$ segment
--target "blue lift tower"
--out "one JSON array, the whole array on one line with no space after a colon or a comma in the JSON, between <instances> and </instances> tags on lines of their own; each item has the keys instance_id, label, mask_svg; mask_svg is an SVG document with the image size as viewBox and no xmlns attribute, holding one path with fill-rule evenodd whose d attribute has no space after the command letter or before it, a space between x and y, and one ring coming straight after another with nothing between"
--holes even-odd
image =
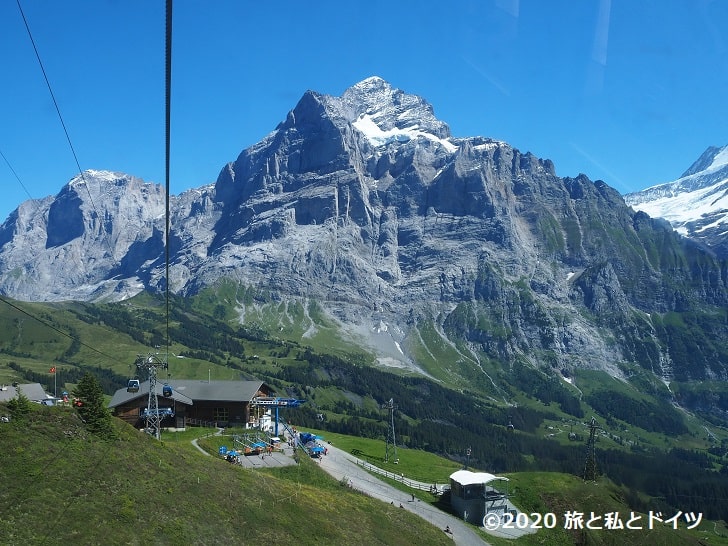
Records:
<instances>
[{"instance_id":1,"label":"blue lift tower","mask_svg":"<svg viewBox=\"0 0 728 546\"><path fill-rule=\"evenodd\" d=\"M289 407L297 407L306 401L293 398L275 397L254 397L251 402L251 406L259 406L275 408L275 426L274 435L278 437L279 429L279 409Z\"/></svg>"}]
</instances>

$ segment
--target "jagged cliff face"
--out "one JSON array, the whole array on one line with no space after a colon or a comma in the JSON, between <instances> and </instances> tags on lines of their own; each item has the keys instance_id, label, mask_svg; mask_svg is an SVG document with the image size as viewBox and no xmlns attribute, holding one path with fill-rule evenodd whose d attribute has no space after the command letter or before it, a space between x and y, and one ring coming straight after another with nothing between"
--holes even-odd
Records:
<instances>
[{"instance_id":1,"label":"jagged cliff face","mask_svg":"<svg viewBox=\"0 0 728 546\"><path fill-rule=\"evenodd\" d=\"M69 182L56 197L24 202L0 227L0 264L2 292L14 298L33 301L84 300L106 297L110 291L115 292L114 299L121 299L136 294L145 284L144 268L159 258L164 246L165 197L163 188L124 174L101 171L87 171Z\"/></svg>"},{"instance_id":2,"label":"jagged cliff face","mask_svg":"<svg viewBox=\"0 0 728 546\"><path fill-rule=\"evenodd\" d=\"M619 375L622 363L637 363L665 378L726 377L727 332L725 321L711 323L710 342L688 361L674 358L669 330L658 317L671 312L725 308L728 298L726 265L680 237L667 226L627 207L617 192L602 182L556 177L552 162L522 153L505 143L481 137L455 138L423 99L397 90L379 78L369 78L336 97L307 92L278 128L223 169L215 184L172 198L170 283L174 291L188 294L228 277L280 301L316 302L354 338L375 348L384 364L419 366L412 346L449 345L465 367L480 368L484 360L525 361L558 369L593 367ZM122 175L90 171L83 180L75 179L54 199L24 203L0 228L0 289L9 296L27 300L122 299L144 288L159 289L164 283L164 194L159 188ZM426 324L429 339L421 339Z\"/></svg>"}]
</instances>

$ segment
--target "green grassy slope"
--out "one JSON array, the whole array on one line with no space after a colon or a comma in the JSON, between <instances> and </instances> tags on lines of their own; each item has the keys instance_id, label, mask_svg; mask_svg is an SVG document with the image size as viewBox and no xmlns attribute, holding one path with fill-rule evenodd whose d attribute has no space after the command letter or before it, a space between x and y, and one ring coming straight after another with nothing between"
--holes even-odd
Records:
<instances>
[{"instance_id":1,"label":"green grassy slope","mask_svg":"<svg viewBox=\"0 0 728 546\"><path fill-rule=\"evenodd\" d=\"M589 432L585 424L594 414L601 428L596 442L598 470L617 484L632 510L667 507L710 512L714 520L725 519L726 505L719 500L728 496L728 434L719 421L714 424L669 404L667 387L638 366L629 371L630 381L617 381L602 372L578 371L569 383L543 370L520 364L507 369L495 362L483 362L480 383L447 382L448 376L461 377L457 370L444 368L437 383L398 370L396 376L376 367L370 354L338 337L332 325L318 318L314 303L305 308L264 301L255 293L224 283L193 298L173 299L170 326L170 378L263 379L281 394L307 399L302 409L283 412L302 426L318 426L330 432L384 439L387 420L380 404L392 398L399 405L395 417L399 441L408 446L437 453L463 463L465 447L472 447L474 465L494 473L556 471L579 475L584 466L585 444ZM57 391L70 390L85 370L97 375L107 394L124 387L133 370L134 358L164 340L164 304L159 298L145 294L119 304L25 304L0 307L0 383L39 381L52 393L56 386L47 369L57 366ZM439 357L454 366L465 365L466 349L431 342L437 332L433 329L425 353L433 359L423 367L434 370ZM715 382L691 388L672 386L676 397L717 397L725 395L725 385ZM242 306L253 320L239 325ZM315 332L302 341L300 332ZM516 430L505 428L510 421Z\"/></svg>"},{"instance_id":2,"label":"green grassy slope","mask_svg":"<svg viewBox=\"0 0 728 546\"><path fill-rule=\"evenodd\" d=\"M91 544L246 544L263 543L298 544L441 544L449 542L441 531L407 512L369 498L341 486L306 459L298 466L280 470L249 471L189 449L189 443L160 442L117 421L119 441L101 441L88 433L71 408L36 408L28 417L0 425L2 460L0 467L0 543L9 545L58 543Z\"/></svg>"},{"instance_id":3,"label":"green grassy slope","mask_svg":"<svg viewBox=\"0 0 728 546\"><path fill-rule=\"evenodd\" d=\"M511 499L519 509L529 514L555 514L556 526L552 529L546 528L542 519L541 530L514 540L487 535L486 540L495 546L514 544L523 546L585 544L620 545L671 545L728 544L728 531L724 523L704 522L693 530L688 530L684 519L679 522L678 529L656 523L648 530L649 514L635 511L628 506L626 489L603 477L596 482L586 482L572 475L555 472L522 472L504 474L510 481L501 490L511 495ZM356 455L383 469L402 474L410 479L430 483L447 483L447 477L462 466L424 451L398 448L398 465L383 462L384 441L349 436L313 429L309 430L320 434L340 448ZM566 512L580 512L585 514L584 524L588 521L592 512L597 515L612 513L619 514L624 526L633 515L640 518L629 525L643 529L565 529ZM447 509L447 504L424 491L414 491L420 500ZM412 492L397 481L386 480L391 484L407 492Z\"/></svg>"}]
</instances>

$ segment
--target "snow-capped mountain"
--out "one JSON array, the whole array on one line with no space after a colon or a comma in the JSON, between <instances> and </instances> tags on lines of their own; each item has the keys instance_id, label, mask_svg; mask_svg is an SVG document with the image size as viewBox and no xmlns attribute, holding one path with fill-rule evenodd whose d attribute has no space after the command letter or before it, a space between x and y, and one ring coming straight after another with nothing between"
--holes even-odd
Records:
<instances>
[{"instance_id":1,"label":"snow-capped mountain","mask_svg":"<svg viewBox=\"0 0 728 546\"><path fill-rule=\"evenodd\" d=\"M169 285L174 293L191 294L225 279L240 285L240 320L263 320L262 308L280 314L280 329L295 319L306 322L303 337L315 335L320 325L313 317L325 315L326 329L335 324L356 343L372 346L383 365L418 367L422 361L446 361L448 374L492 386L486 364L522 362L557 370L589 366L617 375L636 362L663 378L728 377L728 327L717 313L704 318L712 326L711 341L694 345L695 331L687 339L658 320L665 313L728 307L728 266L648 215L629 208L616 190L586 177L558 178L552 162L488 137L454 137L425 100L397 89L377 76L354 85L337 98L308 90L275 130L222 169L215 183L171 198ZM51 301L70 299L117 301L145 290L161 290L165 285L163 188L123 174L89 170L66 185L57 196L24 203L0 226L0 293L17 299Z\"/></svg>"},{"instance_id":2,"label":"snow-capped mountain","mask_svg":"<svg viewBox=\"0 0 728 546\"><path fill-rule=\"evenodd\" d=\"M666 219L680 234L705 244L721 256L728 257L728 145L721 148L709 147L692 166L677 180L651 187L641 191L625 195L625 201L635 209L643 211L653 217Z\"/></svg>"}]
</instances>

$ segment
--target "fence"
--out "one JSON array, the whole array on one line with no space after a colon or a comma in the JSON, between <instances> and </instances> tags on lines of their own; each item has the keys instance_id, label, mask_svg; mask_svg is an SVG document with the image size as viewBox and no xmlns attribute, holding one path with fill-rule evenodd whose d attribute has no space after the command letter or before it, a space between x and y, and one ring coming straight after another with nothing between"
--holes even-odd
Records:
<instances>
[{"instance_id":1,"label":"fence","mask_svg":"<svg viewBox=\"0 0 728 546\"><path fill-rule=\"evenodd\" d=\"M356 458L355 462L366 470L383 476L392 480L397 481L410 488L419 490L428 491L434 494L439 495L446 491L450 490L450 484L427 483L409 479L402 474L397 474L380 468L360 459Z\"/></svg>"},{"instance_id":2,"label":"fence","mask_svg":"<svg viewBox=\"0 0 728 546\"><path fill-rule=\"evenodd\" d=\"M218 427L218 423L214 421L210 421L186 417L184 420L185 425L205 427L216 428Z\"/></svg>"}]
</instances>

